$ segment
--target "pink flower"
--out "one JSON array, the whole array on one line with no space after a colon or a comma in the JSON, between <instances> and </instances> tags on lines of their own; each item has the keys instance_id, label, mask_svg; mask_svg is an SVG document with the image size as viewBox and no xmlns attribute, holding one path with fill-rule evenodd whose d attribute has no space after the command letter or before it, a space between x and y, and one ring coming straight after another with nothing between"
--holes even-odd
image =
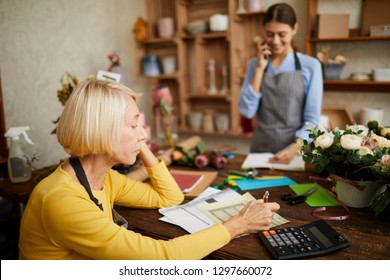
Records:
<instances>
[{"instance_id":1,"label":"pink flower","mask_svg":"<svg viewBox=\"0 0 390 280\"><path fill-rule=\"evenodd\" d=\"M172 106L173 102L173 100L169 87L165 86L160 86L162 87L157 87L153 92L153 105L155 106L159 106L160 103L163 99L168 106Z\"/></svg>"},{"instance_id":2,"label":"pink flower","mask_svg":"<svg viewBox=\"0 0 390 280\"><path fill-rule=\"evenodd\" d=\"M220 169L224 168L227 164L227 160L226 157L220 155L216 155L213 160L213 165L216 169Z\"/></svg>"},{"instance_id":3,"label":"pink flower","mask_svg":"<svg viewBox=\"0 0 390 280\"><path fill-rule=\"evenodd\" d=\"M200 169L207 166L209 162L208 157L205 155L197 155L194 160L194 164L196 167Z\"/></svg>"}]
</instances>

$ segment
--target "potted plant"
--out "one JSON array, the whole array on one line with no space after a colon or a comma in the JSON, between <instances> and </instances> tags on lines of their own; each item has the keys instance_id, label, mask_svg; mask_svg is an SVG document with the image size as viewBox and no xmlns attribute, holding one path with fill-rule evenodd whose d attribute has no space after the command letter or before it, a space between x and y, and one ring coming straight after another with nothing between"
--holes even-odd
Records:
<instances>
[{"instance_id":1,"label":"potted plant","mask_svg":"<svg viewBox=\"0 0 390 280\"><path fill-rule=\"evenodd\" d=\"M335 190L339 199L344 202L347 206L354 207L367 207L372 205L374 211L376 215L385 209L390 204L390 199L389 190L386 189L390 182L390 139L385 138L387 129L380 127L376 121L370 121L367 126L361 125L347 125L344 130L337 128L328 132L322 131L314 127L309 128L311 142L303 141L301 153L304 161L314 166L316 172L321 176L329 176L335 181ZM371 204L375 201L374 205Z\"/></svg>"}]
</instances>

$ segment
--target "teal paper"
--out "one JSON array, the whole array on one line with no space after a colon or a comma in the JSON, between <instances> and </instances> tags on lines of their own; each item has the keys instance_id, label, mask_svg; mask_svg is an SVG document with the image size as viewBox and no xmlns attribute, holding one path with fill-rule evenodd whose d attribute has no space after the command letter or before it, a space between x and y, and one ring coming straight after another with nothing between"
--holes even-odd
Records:
<instances>
[{"instance_id":1,"label":"teal paper","mask_svg":"<svg viewBox=\"0 0 390 280\"><path fill-rule=\"evenodd\" d=\"M240 190L245 191L267 188L279 187L291 185L295 185L297 183L296 182L285 176L286 177L278 178L257 179L247 180L235 180L236 183Z\"/></svg>"}]
</instances>

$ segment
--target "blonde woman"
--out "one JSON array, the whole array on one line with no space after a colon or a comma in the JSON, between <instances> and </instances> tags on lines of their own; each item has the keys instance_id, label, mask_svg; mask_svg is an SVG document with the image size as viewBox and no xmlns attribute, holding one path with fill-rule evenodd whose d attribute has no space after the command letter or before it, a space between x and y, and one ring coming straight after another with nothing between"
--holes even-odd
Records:
<instances>
[{"instance_id":1,"label":"blonde woman","mask_svg":"<svg viewBox=\"0 0 390 280\"><path fill-rule=\"evenodd\" d=\"M198 233L186 235L168 241L152 239L129 230L114 221L112 208L114 204L140 208L157 208L180 204L185 198L163 162L156 158L145 143L146 133L139 120L140 113L131 90L119 83L95 80L89 80L78 84L66 104L57 127L58 141L71 156L50 175L37 185L31 195L21 222L19 259L200 259L227 244L231 240L241 234L255 232L269 228L273 215L279 208L278 204L252 201L236 216L222 224L215 225ZM151 180L150 184L133 180L111 169L117 163L132 165L138 156L142 160Z\"/></svg>"}]
</instances>

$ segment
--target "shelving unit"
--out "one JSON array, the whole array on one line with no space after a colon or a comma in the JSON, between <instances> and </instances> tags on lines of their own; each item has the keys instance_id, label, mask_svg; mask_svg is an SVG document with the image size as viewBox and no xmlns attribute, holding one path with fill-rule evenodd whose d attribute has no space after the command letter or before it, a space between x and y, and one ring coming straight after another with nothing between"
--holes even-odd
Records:
<instances>
[{"instance_id":1,"label":"shelving unit","mask_svg":"<svg viewBox=\"0 0 390 280\"><path fill-rule=\"evenodd\" d=\"M315 57L316 53L316 44L321 43L343 42L353 44L354 42L363 41L369 43L369 42L378 41L390 42L390 36L377 37L363 36L355 36L344 38L334 38L320 39L315 37L316 18L317 10L317 6L318 0L308 0L307 15L306 49L306 53ZM324 89L328 91L352 91L367 92L390 93L390 82L364 81L342 80L324 80Z\"/></svg>"},{"instance_id":2,"label":"shelving unit","mask_svg":"<svg viewBox=\"0 0 390 280\"><path fill-rule=\"evenodd\" d=\"M224 113L229 115L229 130L225 132L218 132L215 128L215 132L194 131L198 134L232 136L242 135L238 103L245 64L243 57L247 58L254 54L254 50L253 37L259 36L263 11L253 12L237 13L238 1L233 0L147 0L147 17L149 36L148 41L137 43L137 56L139 63L139 74L143 73L141 64L142 58L148 55L157 55L161 57L172 55L177 57L177 73L169 75L159 75L148 78L150 90L161 83L169 86L174 100L175 113L179 116L179 130L186 133L195 132L189 127L187 119L190 112L211 110L216 113ZM227 32L208 32L204 34L191 35L185 32L185 26L191 22L200 21L209 22L209 18L215 14L221 14L228 15L229 25ZM214 95L208 93L210 82L208 68L208 64L211 59L215 60L216 74L215 81L218 91L222 86L222 68L225 64L227 68L228 89L224 94L218 93ZM175 24L175 34L173 38L159 38L157 31L158 20L163 17L173 17ZM251 54L246 53L250 50L253 50Z\"/></svg>"}]
</instances>

